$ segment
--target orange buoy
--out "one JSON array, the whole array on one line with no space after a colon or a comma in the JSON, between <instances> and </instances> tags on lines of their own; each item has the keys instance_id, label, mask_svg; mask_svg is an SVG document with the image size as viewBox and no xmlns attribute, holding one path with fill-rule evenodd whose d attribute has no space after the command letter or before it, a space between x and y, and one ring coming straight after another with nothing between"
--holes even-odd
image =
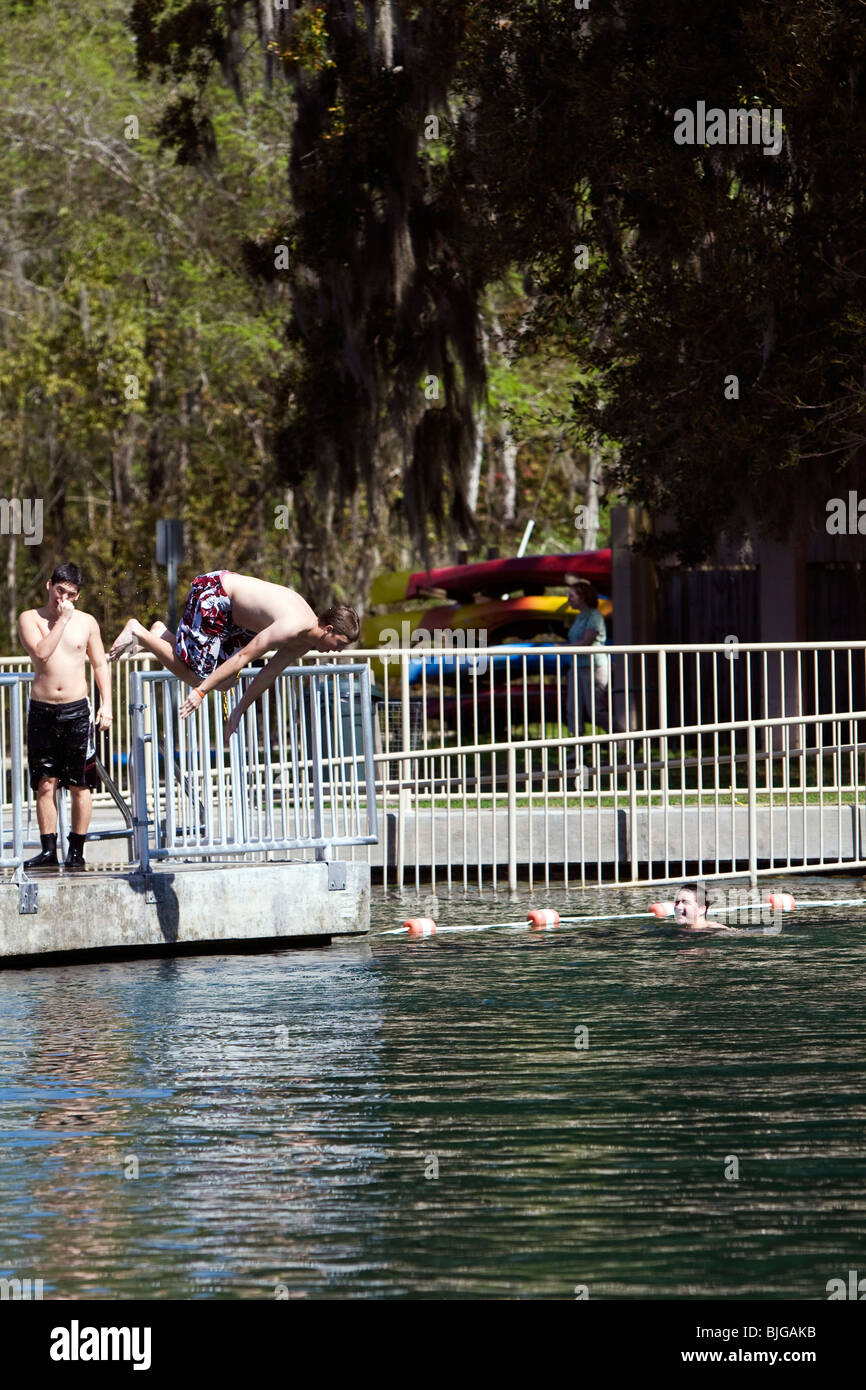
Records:
<instances>
[{"instance_id":1,"label":"orange buoy","mask_svg":"<svg viewBox=\"0 0 866 1390\"><path fill-rule=\"evenodd\" d=\"M675 911L674 903L670 901L650 903L649 911L658 918L665 918L674 915Z\"/></svg>"},{"instance_id":2,"label":"orange buoy","mask_svg":"<svg viewBox=\"0 0 866 1390\"><path fill-rule=\"evenodd\" d=\"M546 908L530 910L527 915L527 921L533 930L543 930L552 929L559 925L560 917L557 910Z\"/></svg>"},{"instance_id":3,"label":"orange buoy","mask_svg":"<svg viewBox=\"0 0 866 1390\"><path fill-rule=\"evenodd\" d=\"M435 934L437 929L435 921L431 918L423 917L421 918L410 918L405 920L404 925L409 935L419 937L426 937Z\"/></svg>"},{"instance_id":4,"label":"orange buoy","mask_svg":"<svg viewBox=\"0 0 866 1390\"><path fill-rule=\"evenodd\" d=\"M794 897L789 893L781 893L775 892L769 894L766 901L773 909L781 911L793 911L796 906Z\"/></svg>"}]
</instances>

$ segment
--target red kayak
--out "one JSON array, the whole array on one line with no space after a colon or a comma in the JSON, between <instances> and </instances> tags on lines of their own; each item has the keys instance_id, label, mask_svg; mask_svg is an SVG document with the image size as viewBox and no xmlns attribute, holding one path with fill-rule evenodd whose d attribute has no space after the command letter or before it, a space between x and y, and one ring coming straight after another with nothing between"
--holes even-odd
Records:
<instances>
[{"instance_id":1,"label":"red kayak","mask_svg":"<svg viewBox=\"0 0 866 1390\"><path fill-rule=\"evenodd\" d=\"M611 583L611 552L610 548L562 555L542 555L490 560L471 564L450 566L409 574L406 583L406 599L415 598L432 589L442 590L453 599L465 599L476 594L498 596L511 590L525 591L536 588L541 592L545 586L563 585L567 573L588 579L609 591Z\"/></svg>"}]
</instances>

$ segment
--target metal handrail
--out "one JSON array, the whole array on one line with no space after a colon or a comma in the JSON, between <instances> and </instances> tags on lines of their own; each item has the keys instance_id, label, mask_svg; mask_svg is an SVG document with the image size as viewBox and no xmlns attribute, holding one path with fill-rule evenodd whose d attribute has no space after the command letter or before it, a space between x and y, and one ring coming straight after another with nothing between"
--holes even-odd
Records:
<instances>
[{"instance_id":1,"label":"metal handrail","mask_svg":"<svg viewBox=\"0 0 866 1390\"><path fill-rule=\"evenodd\" d=\"M285 668L258 707L251 705L225 750L223 702L215 690L190 720L181 721L169 693L176 679L164 670L132 673L133 761L133 813L139 862L145 871L151 861L256 854L273 851L308 850L325 859L336 847L375 844L378 836L372 745L372 706L369 666L357 664ZM349 751L341 724L336 732L332 706L347 678L351 692ZM272 702L276 710L278 757L275 761L270 726ZM158 758L156 731L161 712L164 732L162 770ZM240 677L241 688L259 672L246 667ZM290 810L284 792L290 785L296 799ZM361 738L358 744L355 720L360 717ZM324 770L328 772L329 796L325 794ZM365 821L365 830L346 828ZM166 813L160 819L160 800Z\"/></svg>"},{"instance_id":2,"label":"metal handrail","mask_svg":"<svg viewBox=\"0 0 866 1390\"><path fill-rule=\"evenodd\" d=\"M714 849L706 850L700 817L694 844L720 875L720 826L742 825L746 792L750 797L749 857L755 864L757 824L788 860L801 853L815 868L866 864L866 746L863 700L866 640L846 643L742 643L733 654L752 660L739 674L753 677L733 700L734 664L730 643L604 648L606 655L641 653L647 660L625 667L625 686L638 699L639 720L609 722L612 732L568 733L564 681L575 660L594 651L553 644L513 653L484 688L456 675L457 690L468 691L468 714L453 701L454 722L444 720L442 668L410 687L408 665L431 650L378 649L370 654L384 667L383 752L373 746L372 664L357 652L304 658L247 712L227 754L223 747L220 696L207 700L196 720L177 723L175 679L163 670L139 671L120 662L119 685L131 678L141 710L130 709L138 754L130 763L139 815L134 826L139 861L296 849L325 857L339 842L403 881L404 869L435 864L443 841L448 883L455 865L466 882L466 864L451 847L452 831L466 849L471 816L479 866L482 815L491 841L484 863L497 876L496 813L506 811L510 883L518 860L550 864L577 862L582 882L600 851L601 817L627 812L633 876L636 872L636 823L644 839L652 830L652 857L673 863L685 841L685 817L697 807L713 830ZM23 788L21 697L16 718L0 719L18 786ZM539 670L542 697L527 709L527 660L556 655L553 671ZM566 755L571 749L585 754L593 794L578 777L572 794ZM339 679L357 683L344 728ZM157 733L166 730L165 767L176 762L167 796ZM6 685L27 682L29 671L0 674L0 714ZM380 853L364 848L376 842L377 810L385 817L388 830ZM696 699L683 699L684 674L698 680ZM649 812L662 811L663 831L648 826ZM542 824L543 848L532 844L535 823ZM494 698L505 694L506 714L494 710ZM600 725L593 694L589 726ZM658 700L645 698L657 677ZM464 649L467 655L491 653L483 647ZM116 727L128 716L119 704ZM611 715L611 697L598 708ZM736 862L745 863L739 838ZM743 762L748 775L736 785Z\"/></svg>"},{"instance_id":3,"label":"metal handrail","mask_svg":"<svg viewBox=\"0 0 866 1390\"><path fill-rule=\"evenodd\" d=\"M5 795L5 770L3 774L4 780L3 793L0 797L0 868L13 868L16 872L16 878L20 878L23 861L23 812L22 781L23 773L21 692L23 682L18 677L0 674L0 686L10 686L10 748L12 799L12 857L4 854L5 835L4 814L6 802Z\"/></svg>"}]
</instances>

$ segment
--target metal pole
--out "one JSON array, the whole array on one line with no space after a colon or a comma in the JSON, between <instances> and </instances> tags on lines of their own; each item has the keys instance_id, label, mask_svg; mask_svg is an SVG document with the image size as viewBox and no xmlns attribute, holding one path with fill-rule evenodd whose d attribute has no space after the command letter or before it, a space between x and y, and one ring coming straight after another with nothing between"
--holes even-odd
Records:
<instances>
[{"instance_id":1,"label":"metal pole","mask_svg":"<svg viewBox=\"0 0 866 1390\"><path fill-rule=\"evenodd\" d=\"M133 775L131 781L132 811L139 870L143 874L147 873L150 867L147 804L147 789L145 763L145 747L143 680L141 672L136 671L131 674L131 696Z\"/></svg>"},{"instance_id":2,"label":"metal pole","mask_svg":"<svg viewBox=\"0 0 866 1390\"><path fill-rule=\"evenodd\" d=\"M176 600L177 578L177 561L173 554L168 559L167 569L169 620L169 628L171 632L176 632Z\"/></svg>"},{"instance_id":3,"label":"metal pole","mask_svg":"<svg viewBox=\"0 0 866 1390\"><path fill-rule=\"evenodd\" d=\"M638 880L638 820L637 797L637 781L638 773L635 765L637 761L637 740L625 746L630 750L628 768L629 810L630 869L633 883ZM648 796L648 817L650 812ZM700 817L700 805L697 813ZM610 745L615 749L616 745Z\"/></svg>"},{"instance_id":4,"label":"metal pole","mask_svg":"<svg viewBox=\"0 0 866 1390\"><path fill-rule=\"evenodd\" d=\"M321 839L323 834L323 784L321 758L322 754L321 741L319 677L311 671L310 678L310 717L313 790L313 832L315 840ZM315 850L316 861L327 859L327 846L317 846Z\"/></svg>"},{"instance_id":5,"label":"metal pole","mask_svg":"<svg viewBox=\"0 0 866 1390\"><path fill-rule=\"evenodd\" d=\"M411 791L406 785L411 774L411 762L401 760L398 765L399 769L398 784L398 813L396 875L398 886L402 886L404 880L405 860L405 816L411 805ZM411 752L410 731L410 717L409 676L408 667L409 653L403 649L399 652L401 680L401 714L402 752Z\"/></svg>"},{"instance_id":6,"label":"metal pole","mask_svg":"<svg viewBox=\"0 0 866 1390\"><path fill-rule=\"evenodd\" d=\"M68 841L68 830L69 820L67 812L66 789L59 785L56 795L57 814L58 844L61 860L64 853L63 849L64 841Z\"/></svg>"},{"instance_id":7,"label":"metal pole","mask_svg":"<svg viewBox=\"0 0 866 1390\"><path fill-rule=\"evenodd\" d=\"M369 662L360 673L363 736L367 807L367 834L378 838L378 810L376 798L375 775L375 767L373 757L374 738L371 693L371 676Z\"/></svg>"},{"instance_id":8,"label":"metal pole","mask_svg":"<svg viewBox=\"0 0 866 1390\"><path fill-rule=\"evenodd\" d=\"M13 840L13 856L17 862L16 868L20 871L23 860L23 818L22 795L22 748L21 683L16 683L10 689L11 737L12 820ZM0 855L2 855L2 843L0 843Z\"/></svg>"},{"instance_id":9,"label":"metal pole","mask_svg":"<svg viewBox=\"0 0 866 1390\"><path fill-rule=\"evenodd\" d=\"M236 847L243 843L244 836L243 809L243 791L241 765L243 740L246 736L246 716L244 716L236 732L229 742L229 758L232 813L232 839Z\"/></svg>"},{"instance_id":10,"label":"metal pole","mask_svg":"<svg viewBox=\"0 0 866 1390\"><path fill-rule=\"evenodd\" d=\"M507 813L508 835L508 877L509 891L516 892L517 886L517 839L516 816L516 748L512 745L507 748Z\"/></svg>"},{"instance_id":11,"label":"metal pole","mask_svg":"<svg viewBox=\"0 0 866 1390\"><path fill-rule=\"evenodd\" d=\"M757 884L757 812L756 789L756 732L754 724L749 724L747 731L748 807L749 883L754 888Z\"/></svg>"},{"instance_id":12,"label":"metal pole","mask_svg":"<svg viewBox=\"0 0 866 1390\"><path fill-rule=\"evenodd\" d=\"M411 752L411 713L409 671L409 652L404 650L400 652L401 668L401 715L402 751L407 754ZM408 810L411 806L411 790L406 786L411 776L411 761L407 760L401 763L400 780L401 809Z\"/></svg>"}]
</instances>

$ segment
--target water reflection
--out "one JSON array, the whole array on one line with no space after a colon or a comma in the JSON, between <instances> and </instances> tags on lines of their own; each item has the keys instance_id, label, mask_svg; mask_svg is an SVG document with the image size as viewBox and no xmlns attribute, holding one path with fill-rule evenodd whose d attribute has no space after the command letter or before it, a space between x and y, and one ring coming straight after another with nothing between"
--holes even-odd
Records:
<instances>
[{"instance_id":1,"label":"water reflection","mask_svg":"<svg viewBox=\"0 0 866 1390\"><path fill-rule=\"evenodd\" d=\"M823 1297L826 1279L862 1262L865 1084L861 1056L866 915L826 911L786 923L783 931L696 937L639 923L603 923L546 933L454 934L416 942L384 935L316 951L0 973L2 1273L43 1278L51 1297L572 1296L575 1284L588 1283L591 1296ZM439 895L435 914L442 923L516 919L540 896ZM607 889L583 895L558 889L541 898L560 911L640 910L647 893ZM430 905L393 894L376 908L379 931ZM819 880L808 896L850 894Z\"/></svg>"},{"instance_id":2,"label":"water reflection","mask_svg":"<svg viewBox=\"0 0 866 1390\"><path fill-rule=\"evenodd\" d=\"M0 977L0 1019L14 1023L15 998L26 998L26 1071L7 1047L3 1126L8 1135L1 1192L18 1207L6 1221L4 1249L11 1270L35 1260L53 1296L190 1296L243 1291L271 1297L277 1281L304 1289L316 1254L309 1242L329 1220L333 1184L359 1189L365 1222L378 1219L363 1189L363 1171L382 1151L382 1125L366 1114L378 1091L380 1012L375 966L369 944L340 950L78 967ZM28 1245L38 1226L39 1254Z\"/></svg>"}]
</instances>

